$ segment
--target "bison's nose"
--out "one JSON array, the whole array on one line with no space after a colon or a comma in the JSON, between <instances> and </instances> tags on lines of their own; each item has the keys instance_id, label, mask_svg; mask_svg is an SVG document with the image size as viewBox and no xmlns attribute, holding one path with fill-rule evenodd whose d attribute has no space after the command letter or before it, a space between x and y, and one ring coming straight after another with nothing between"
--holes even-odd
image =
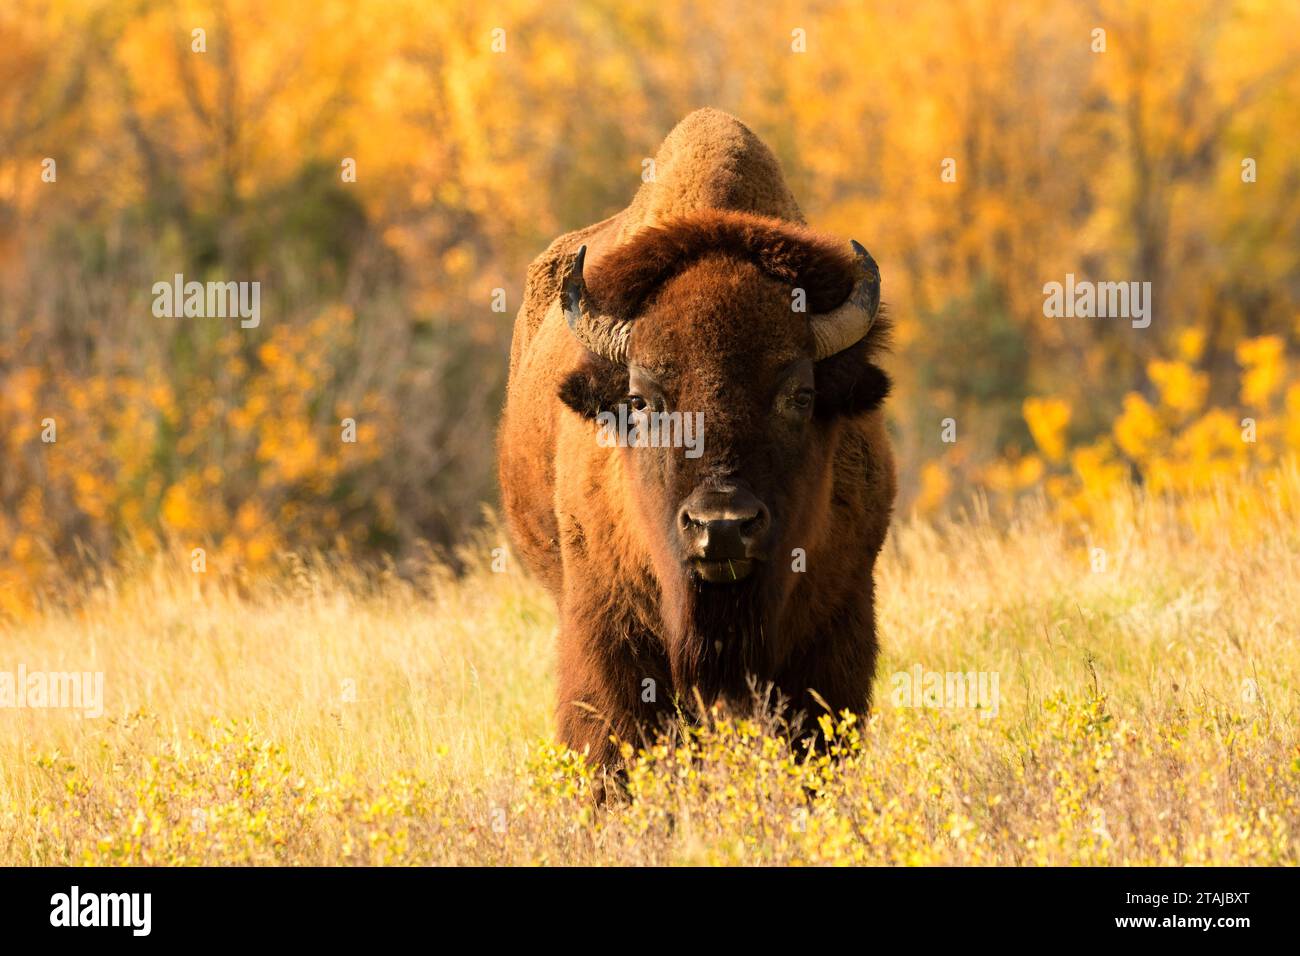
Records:
<instances>
[{"instance_id":1,"label":"bison's nose","mask_svg":"<svg viewBox=\"0 0 1300 956\"><path fill-rule=\"evenodd\" d=\"M745 489L730 489L723 491L711 490L699 491L692 495L679 511L678 522L686 552L691 559L709 561L736 561L758 557L770 523L768 508L755 496Z\"/></svg>"}]
</instances>

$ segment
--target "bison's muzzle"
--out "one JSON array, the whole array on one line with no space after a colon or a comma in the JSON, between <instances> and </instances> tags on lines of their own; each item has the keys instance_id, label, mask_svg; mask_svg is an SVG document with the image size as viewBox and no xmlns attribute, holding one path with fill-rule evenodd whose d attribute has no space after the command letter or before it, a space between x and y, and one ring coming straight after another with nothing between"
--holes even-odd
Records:
<instances>
[{"instance_id":1,"label":"bison's muzzle","mask_svg":"<svg viewBox=\"0 0 1300 956\"><path fill-rule=\"evenodd\" d=\"M677 513L677 529L684 553L694 573L709 583L724 583L741 580L751 574L755 561L763 559L771 525L770 513L766 505L747 489L733 485L721 488L702 487L690 496Z\"/></svg>"}]
</instances>

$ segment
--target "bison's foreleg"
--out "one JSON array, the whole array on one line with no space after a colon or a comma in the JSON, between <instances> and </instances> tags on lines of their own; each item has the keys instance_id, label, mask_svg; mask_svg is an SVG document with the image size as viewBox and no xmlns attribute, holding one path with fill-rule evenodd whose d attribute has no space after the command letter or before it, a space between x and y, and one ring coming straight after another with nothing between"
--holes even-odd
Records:
<instances>
[{"instance_id":1,"label":"bison's foreleg","mask_svg":"<svg viewBox=\"0 0 1300 956\"><path fill-rule=\"evenodd\" d=\"M592 762L609 767L619 764L619 744L641 745L652 732L663 711L668 710L666 666L644 650L645 642L631 638L627 630L606 619L595 623L569 617L561 623L559 639L559 678L557 700L558 735L561 741L574 750L585 751Z\"/></svg>"}]
</instances>

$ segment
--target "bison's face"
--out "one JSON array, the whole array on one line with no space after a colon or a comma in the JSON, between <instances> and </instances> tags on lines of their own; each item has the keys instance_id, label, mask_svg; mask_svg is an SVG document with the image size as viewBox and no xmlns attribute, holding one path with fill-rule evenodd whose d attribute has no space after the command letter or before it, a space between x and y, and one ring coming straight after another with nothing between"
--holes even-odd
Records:
<instances>
[{"instance_id":1,"label":"bison's face","mask_svg":"<svg viewBox=\"0 0 1300 956\"><path fill-rule=\"evenodd\" d=\"M746 579L762 565L780 558L806 518L804 503L822 483L829 462L824 431L814 422L817 386L807 318L790 310L790 292L749 264L715 257L700 262L668 281L634 327L629 343L626 403L638 432L661 439L624 449L633 494L665 573L685 572L692 580L725 587Z\"/></svg>"},{"instance_id":2,"label":"bison's face","mask_svg":"<svg viewBox=\"0 0 1300 956\"><path fill-rule=\"evenodd\" d=\"M578 413L601 422L606 439L613 423L629 425L616 436L633 439L612 453L623 456L624 494L638 518L638 533L647 546L667 618L675 677L717 689L756 669L755 655L770 641L781 603L793 586L792 557L796 547L811 551L835 532L831 474L838 421L877 408L888 390L889 380L871 361L866 335L875 317L879 288L874 262L856 245L857 255L752 218L733 215L656 232L602 261L594 302L587 299L580 252L561 297L570 326L586 348L583 364L566 378L560 397Z\"/></svg>"}]
</instances>

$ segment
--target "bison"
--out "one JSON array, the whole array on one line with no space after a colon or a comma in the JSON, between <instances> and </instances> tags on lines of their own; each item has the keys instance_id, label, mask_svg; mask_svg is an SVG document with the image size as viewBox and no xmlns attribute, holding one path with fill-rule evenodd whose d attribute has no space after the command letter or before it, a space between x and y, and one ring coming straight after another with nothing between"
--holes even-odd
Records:
<instances>
[{"instance_id":1,"label":"bison","mask_svg":"<svg viewBox=\"0 0 1300 956\"><path fill-rule=\"evenodd\" d=\"M881 407L891 383L876 362L887 341L887 322L879 311L880 275L865 248L808 230L773 154L746 126L725 113L705 108L689 115L667 137L631 205L614 217L559 237L528 269L524 303L515 322L506 401L499 436L499 473L505 517L521 559L555 597L559 614L557 723L562 741L605 765L618 761L614 739L632 740L663 715L717 703L748 705L758 683L808 711L819 698L836 711L868 708L877 654L873 568L888 528L897 483ZM703 423L698 447L602 440L605 426L619 418L640 427L678 412Z\"/></svg>"}]
</instances>

